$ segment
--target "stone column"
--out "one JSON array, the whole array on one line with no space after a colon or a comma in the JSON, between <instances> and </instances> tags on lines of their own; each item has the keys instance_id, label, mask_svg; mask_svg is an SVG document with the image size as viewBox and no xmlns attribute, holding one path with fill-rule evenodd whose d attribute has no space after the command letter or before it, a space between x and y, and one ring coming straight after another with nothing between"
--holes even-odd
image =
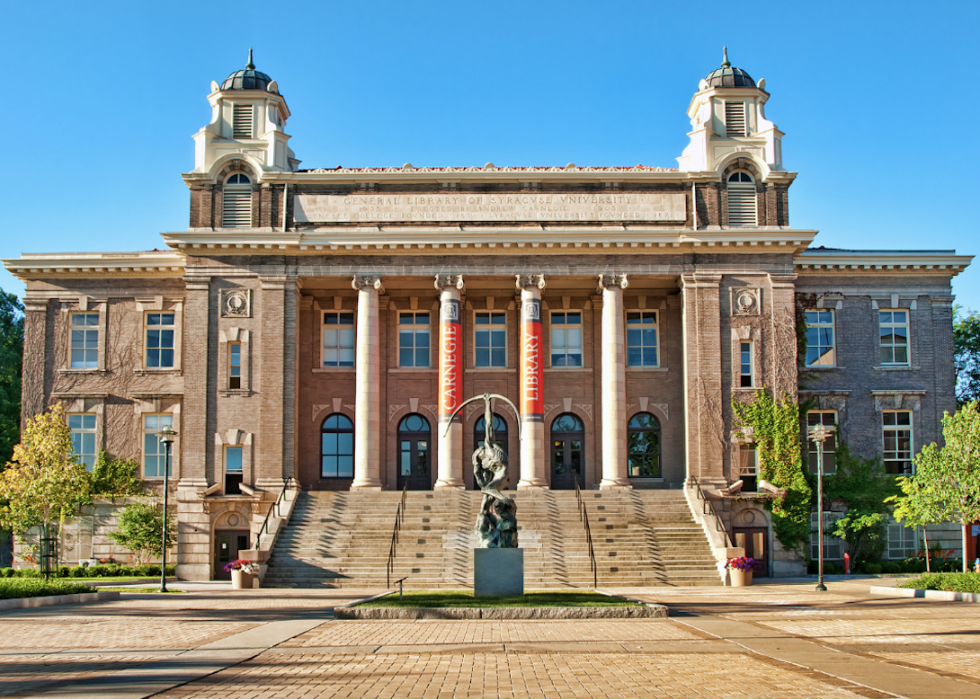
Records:
<instances>
[{"instance_id":1,"label":"stone column","mask_svg":"<svg viewBox=\"0 0 980 699\"><path fill-rule=\"evenodd\" d=\"M601 323L601 391L602 417L602 478L600 484L600 489L629 488L626 415L624 308L623 291L628 285L627 275L623 274L600 274L598 280L599 288L603 297Z\"/></svg>"},{"instance_id":2,"label":"stone column","mask_svg":"<svg viewBox=\"0 0 980 699\"><path fill-rule=\"evenodd\" d=\"M380 438L381 422L380 413L379 308L379 294L384 292L380 277L355 276L351 286L358 291L356 340L355 377L356 408L355 412L354 477L351 488L380 490Z\"/></svg>"},{"instance_id":3,"label":"stone column","mask_svg":"<svg viewBox=\"0 0 980 699\"><path fill-rule=\"evenodd\" d=\"M449 418L463 400L462 326L461 292L464 286L462 275L436 275L435 287L440 293L439 331L439 418L437 427L438 433L438 478L435 484L436 489L466 487L463 479L462 438L462 414L457 415L450 426Z\"/></svg>"},{"instance_id":4,"label":"stone column","mask_svg":"<svg viewBox=\"0 0 980 699\"><path fill-rule=\"evenodd\" d=\"M546 471L546 446L543 400L543 354L541 308L541 293L545 287L544 275L517 275L517 286L521 293L520 316L520 370L519 379L522 432L520 449L521 459L521 477L517 489L547 488Z\"/></svg>"},{"instance_id":5,"label":"stone column","mask_svg":"<svg viewBox=\"0 0 980 699\"><path fill-rule=\"evenodd\" d=\"M682 274L683 298L684 397L687 468L686 479L697 478L704 484L724 487L727 483L724 473L724 446L726 439L724 425L722 388L720 274L700 273Z\"/></svg>"}]
</instances>

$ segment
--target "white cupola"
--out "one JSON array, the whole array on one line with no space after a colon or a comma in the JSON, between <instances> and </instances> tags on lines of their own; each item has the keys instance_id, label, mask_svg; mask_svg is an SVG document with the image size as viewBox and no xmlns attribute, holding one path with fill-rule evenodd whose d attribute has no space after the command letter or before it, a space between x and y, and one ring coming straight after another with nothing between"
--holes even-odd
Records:
<instances>
[{"instance_id":1,"label":"white cupola","mask_svg":"<svg viewBox=\"0 0 980 699\"><path fill-rule=\"evenodd\" d=\"M277 83L267 75L255 69L251 48L246 68L232 73L220 85L213 80L208 100L212 108L211 122L195 134L195 166L192 175L215 175L230 160L245 160L251 165L260 181L264 172L296 171L299 163L288 145L289 136L283 130L290 113L284 98L280 95Z\"/></svg>"},{"instance_id":2,"label":"white cupola","mask_svg":"<svg viewBox=\"0 0 980 699\"><path fill-rule=\"evenodd\" d=\"M725 46L723 61L720 68L713 71L700 81L698 91L694 96L687 111L692 127L689 144L678 159L680 171L719 172L735 157L750 157L758 166L765 177L772 171L782 171L781 144L782 132L764 116L764 106L768 99L764 79L756 83L745 71L731 66Z\"/></svg>"}]
</instances>

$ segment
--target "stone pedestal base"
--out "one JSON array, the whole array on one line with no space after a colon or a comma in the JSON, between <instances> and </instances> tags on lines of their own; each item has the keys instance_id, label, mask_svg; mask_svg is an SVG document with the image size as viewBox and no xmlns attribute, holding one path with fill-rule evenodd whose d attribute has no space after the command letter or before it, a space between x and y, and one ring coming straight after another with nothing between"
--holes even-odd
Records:
<instances>
[{"instance_id":1,"label":"stone pedestal base","mask_svg":"<svg viewBox=\"0 0 980 699\"><path fill-rule=\"evenodd\" d=\"M474 597L505 596L518 596L524 594L524 565L523 548L495 548L491 549L474 549Z\"/></svg>"}]
</instances>

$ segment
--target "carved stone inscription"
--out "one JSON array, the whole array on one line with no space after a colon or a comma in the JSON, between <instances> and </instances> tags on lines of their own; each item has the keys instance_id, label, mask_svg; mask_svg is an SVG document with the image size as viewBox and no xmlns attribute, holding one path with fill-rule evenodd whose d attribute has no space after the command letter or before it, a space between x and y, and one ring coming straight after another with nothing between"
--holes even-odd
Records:
<instances>
[{"instance_id":1,"label":"carved stone inscription","mask_svg":"<svg viewBox=\"0 0 980 699\"><path fill-rule=\"evenodd\" d=\"M460 193L450 194L412 194L295 195L294 200L294 217L296 222L329 222L333 223L364 222L473 221L686 221L686 194L630 193L602 194L576 193L523 193L501 194Z\"/></svg>"}]
</instances>

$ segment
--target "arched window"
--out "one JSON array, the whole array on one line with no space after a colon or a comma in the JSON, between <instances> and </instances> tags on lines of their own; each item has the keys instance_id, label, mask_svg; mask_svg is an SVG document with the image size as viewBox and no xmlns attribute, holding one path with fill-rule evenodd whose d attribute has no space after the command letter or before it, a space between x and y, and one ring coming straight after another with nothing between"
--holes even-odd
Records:
<instances>
[{"instance_id":1,"label":"arched window","mask_svg":"<svg viewBox=\"0 0 980 699\"><path fill-rule=\"evenodd\" d=\"M727 184L728 198L728 226L757 226L757 207L756 186L752 177L747 172L735 172L729 176Z\"/></svg>"},{"instance_id":2,"label":"arched window","mask_svg":"<svg viewBox=\"0 0 980 699\"><path fill-rule=\"evenodd\" d=\"M499 415L495 413L493 417L492 425L494 441L509 457L508 444L508 426L505 420ZM481 416L474 425L474 448L483 447L486 432L485 421L485 417Z\"/></svg>"},{"instance_id":3,"label":"arched window","mask_svg":"<svg viewBox=\"0 0 980 699\"><path fill-rule=\"evenodd\" d=\"M555 419L551 427L551 437L552 441L551 452L552 478L551 489L573 489L576 480L580 487L584 487L584 449L585 429L581 419L571 413L565 413Z\"/></svg>"},{"instance_id":4,"label":"arched window","mask_svg":"<svg viewBox=\"0 0 980 699\"><path fill-rule=\"evenodd\" d=\"M398 488L419 489L426 490L431 487L431 471L430 424L424 417L418 414L410 414L401 420L398 426L398 442L399 446L398 465Z\"/></svg>"},{"instance_id":5,"label":"arched window","mask_svg":"<svg viewBox=\"0 0 980 699\"><path fill-rule=\"evenodd\" d=\"M251 227L251 212L252 184L250 178L244 174L238 173L230 176L226 181L223 189L222 208L222 227L229 228L246 228Z\"/></svg>"},{"instance_id":6,"label":"arched window","mask_svg":"<svg viewBox=\"0 0 980 699\"><path fill-rule=\"evenodd\" d=\"M325 478L352 478L354 474L354 462L353 423L349 418L341 414L332 414L324 420L321 430L321 476Z\"/></svg>"},{"instance_id":7,"label":"arched window","mask_svg":"<svg viewBox=\"0 0 980 699\"><path fill-rule=\"evenodd\" d=\"M640 477L657 478L661 477L661 427L657 418L652 414L644 412L635 415L628 423L628 464L630 477Z\"/></svg>"}]
</instances>

